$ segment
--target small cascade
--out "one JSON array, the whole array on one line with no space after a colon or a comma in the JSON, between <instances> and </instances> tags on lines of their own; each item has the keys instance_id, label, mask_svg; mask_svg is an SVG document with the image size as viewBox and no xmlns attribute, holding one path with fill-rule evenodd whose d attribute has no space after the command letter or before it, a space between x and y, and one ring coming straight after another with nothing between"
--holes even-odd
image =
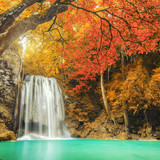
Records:
<instances>
[{"instance_id":1,"label":"small cascade","mask_svg":"<svg viewBox=\"0 0 160 160\"><path fill-rule=\"evenodd\" d=\"M69 138L69 134L66 127L65 122L64 104L61 90L57 83L56 79L54 78L48 78L41 76L26 76L26 77L23 83L21 95L20 113L19 122L19 126L18 135L19 139L44 139L65 138Z\"/></svg>"}]
</instances>

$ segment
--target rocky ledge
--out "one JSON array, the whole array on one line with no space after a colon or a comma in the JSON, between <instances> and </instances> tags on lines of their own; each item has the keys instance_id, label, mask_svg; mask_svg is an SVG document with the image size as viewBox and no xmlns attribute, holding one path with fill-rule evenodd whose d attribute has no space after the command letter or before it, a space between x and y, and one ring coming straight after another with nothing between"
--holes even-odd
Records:
<instances>
[{"instance_id":1,"label":"rocky ledge","mask_svg":"<svg viewBox=\"0 0 160 160\"><path fill-rule=\"evenodd\" d=\"M90 104L87 100L83 101L83 97L81 100L75 100L75 96L74 98L72 97L66 96L65 100L66 114L66 120L67 126L71 136L75 138L90 138L111 139L116 139L123 140L127 139L138 140L159 140L160 138L160 126L159 128L160 119L158 118L160 113L159 109L152 111L153 110L148 110L147 112L148 120L148 124L145 120L143 113L140 113L136 115L132 116L130 116L130 133L128 134L125 133L125 129L123 116L120 112L118 117L116 117L116 123L115 125L112 121L107 118L105 110L101 106L97 106L97 107ZM90 109L89 110L88 105L90 105ZM158 117L154 119L153 118L153 117Z\"/></svg>"},{"instance_id":2,"label":"rocky ledge","mask_svg":"<svg viewBox=\"0 0 160 160\"><path fill-rule=\"evenodd\" d=\"M15 135L13 131L13 119L15 107L16 97L16 92L18 81L17 81L19 69L20 66L19 59L15 52L12 49L12 52L8 50L0 57L0 140L14 140L16 139Z\"/></svg>"}]
</instances>

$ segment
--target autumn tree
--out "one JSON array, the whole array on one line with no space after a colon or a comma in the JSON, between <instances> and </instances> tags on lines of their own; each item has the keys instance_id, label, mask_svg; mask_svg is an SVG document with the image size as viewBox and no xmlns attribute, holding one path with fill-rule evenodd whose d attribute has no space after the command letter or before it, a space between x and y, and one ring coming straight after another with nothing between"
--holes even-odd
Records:
<instances>
[{"instance_id":1,"label":"autumn tree","mask_svg":"<svg viewBox=\"0 0 160 160\"><path fill-rule=\"evenodd\" d=\"M125 107L126 107L128 112L129 111L133 113L133 114L137 114L141 111L143 111L143 112L146 117L146 111L148 107L148 99L150 99L146 97L146 93L148 96L149 92L148 84L149 82L149 75L144 65L143 59L139 57L137 61L136 59L133 63L126 65L124 68L126 77L124 81L120 72L116 72L112 77L111 81L106 85L107 91L107 97L112 107L112 109L116 116L119 117L121 111L123 114L124 108ZM125 123L125 131L129 134L131 130L130 129L130 119L128 116L127 124ZM123 68L121 68L117 71L119 71ZM125 103L126 106L124 106L124 101ZM125 121L126 122L125 118L124 119L124 123Z\"/></svg>"},{"instance_id":2,"label":"autumn tree","mask_svg":"<svg viewBox=\"0 0 160 160\"><path fill-rule=\"evenodd\" d=\"M84 29L86 25L87 26L89 27L85 29L87 29L89 33L87 37L83 38L82 35L86 33L82 26L76 25L75 23L75 29L76 35L80 35L78 37L80 42L78 43L74 43L71 41L67 46L66 44L66 49L64 50L64 54L65 64L63 64L63 67L66 71L70 78L72 78L76 79L78 83L75 88L72 89L78 93L83 90L84 91L89 90L90 86L88 82L90 80L95 80L95 79L98 74L101 78L101 91L103 99L103 102L108 116L114 121L115 121L113 116L110 110L110 107L107 100L105 95L104 82L103 74L104 72L107 68L107 64L110 65L116 62L117 55L107 54L106 52L105 45L104 43L100 41L101 37L101 32L95 32L98 31L100 26L99 19L93 19L93 21L87 22L84 26ZM95 25L96 21L98 25L95 28Z\"/></svg>"},{"instance_id":3,"label":"autumn tree","mask_svg":"<svg viewBox=\"0 0 160 160\"><path fill-rule=\"evenodd\" d=\"M24 70L26 74L42 75L47 77L51 77L55 76L55 74L59 73L60 64L63 62L62 53L60 53L58 49L60 45L61 46L63 47L63 45L64 41L68 39L69 34L65 34L62 38L63 31L64 32L62 28L56 24L50 29L52 22L48 22L36 27L38 28L27 35L25 35L26 41L25 51L24 62Z\"/></svg>"},{"instance_id":4,"label":"autumn tree","mask_svg":"<svg viewBox=\"0 0 160 160\"><path fill-rule=\"evenodd\" d=\"M7 47L15 40L23 34L29 30L33 30L40 24L50 21L54 18L60 13L62 13L68 10L68 14L75 9L81 10L83 15L87 12L92 15L89 19L96 17L101 19L101 32L108 40L106 43L106 48L112 48L109 50L113 50L113 47L111 47L111 43L118 44L120 43L123 47L128 49L127 54L131 54L136 53L137 50L142 53L154 49L155 45L159 38L159 5L157 0L143 1L139 0L137 1L133 0L129 1L128 0L114 1L105 1L101 0L97 1L93 1L87 0L88 1L81 0L77 1L67 0L60 1L54 0L25 0L21 1L17 0L14 6L8 9L9 10L2 9L0 16L0 30L1 38L0 36L1 46L1 55ZM67 18L68 22L72 23L77 20L83 23L84 19L81 19L81 16L77 16L73 19ZM9 4L4 1L1 0L2 8ZM30 12L27 17L22 18L20 17L26 12ZM78 12L75 14L78 15ZM55 21L52 22L55 23Z\"/></svg>"},{"instance_id":5,"label":"autumn tree","mask_svg":"<svg viewBox=\"0 0 160 160\"><path fill-rule=\"evenodd\" d=\"M67 46L66 55L66 62L70 62L69 68L72 68L72 72L70 76L78 79L78 84L75 89L78 90L85 86L88 87L85 82L93 77L98 73L101 77L101 84L103 99L106 97L103 91L104 90L103 79L103 72L107 69L107 65L113 65L116 58L117 60L119 49L122 56L122 79L125 80L124 65L124 56L127 55L147 53L154 50L159 40L159 26L158 17L159 13L157 0L153 5L153 1L148 2L136 1L106 1L108 2L100 1L93 1L91 5L88 1L79 1L75 4L70 4L73 8L71 13L68 16L67 22L64 26L65 29L73 32L73 36L77 36L78 42L72 42ZM128 126L128 122L127 113L128 108L126 107L124 110L124 114L126 126ZM88 28L80 34L79 33L82 27L88 26ZM107 104L104 99L105 107ZM72 20L72 24L68 23ZM81 17L77 15L82 15ZM124 102L125 105L125 99Z\"/></svg>"},{"instance_id":6,"label":"autumn tree","mask_svg":"<svg viewBox=\"0 0 160 160\"><path fill-rule=\"evenodd\" d=\"M147 101L146 100L145 95L148 89L149 75L147 71L143 65L143 61L141 60L139 60L134 63L135 67L135 68L130 69L127 75L126 79L121 87L120 86L121 92L119 96L119 100L121 103L125 101L128 106L129 110L133 110L134 112L135 113L141 110L143 110L147 109L146 106Z\"/></svg>"},{"instance_id":7,"label":"autumn tree","mask_svg":"<svg viewBox=\"0 0 160 160\"><path fill-rule=\"evenodd\" d=\"M154 70L154 74L153 74L149 83L149 92L146 93L146 96L148 100L149 105L159 106L160 104L160 69L159 67Z\"/></svg>"}]
</instances>

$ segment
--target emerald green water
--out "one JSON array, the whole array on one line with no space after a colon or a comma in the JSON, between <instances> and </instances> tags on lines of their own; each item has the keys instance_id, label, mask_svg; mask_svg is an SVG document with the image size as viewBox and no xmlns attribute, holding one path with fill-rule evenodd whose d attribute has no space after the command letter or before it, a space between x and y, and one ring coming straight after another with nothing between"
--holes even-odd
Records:
<instances>
[{"instance_id":1,"label":"emerald green water","mask_svg":"<svg viewBox=\"0 0 160 160\"><path fill-rule=\"evenodd\" d=\"M0 159L5 160L160 160L160 141L127 141L109 140L87 139L74 139L72 140L51 140L29 141L7 142L0 142Z\"/></svg>"}]
</instances>

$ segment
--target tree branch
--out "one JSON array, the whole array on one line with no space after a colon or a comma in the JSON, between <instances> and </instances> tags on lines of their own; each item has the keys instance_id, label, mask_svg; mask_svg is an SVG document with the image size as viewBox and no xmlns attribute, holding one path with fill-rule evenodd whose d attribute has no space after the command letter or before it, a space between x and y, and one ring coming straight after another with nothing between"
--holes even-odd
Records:
<instances>
[{"instance_id":1,"label":"tree branch","mask_svg":"<svg viewBox=\"0 0 160 160\"><path fill-rule=\"evenodd\" d=\"M1 14L0 15L0 33L2 33L6 32L7 29L14 23L15 19L16 18L27 8L35 3L40 3L44 0L23 0L22 2L15 6L11 8L5 12Z\"/></svg>"},{"instance_id":2,"label":"tree branch","mask_svg":"<svg viewBox=\"0 0 160 160\"><path fill-rule=\"evenodd\" d=\"M52 20L52 18L56 16L58 14L66 11L67 9L68 11L68 6L66 5L54 5L50 7L43 16L39 15L41 14L33 15L15 23L12 27L10 27L7 33L0 37L0 54L1 56L4 51L4 50L8 48L12 42L14 42L17 38L25 33L30 30L34 30L38 25Z\"/></svg>"}]
</instances>

